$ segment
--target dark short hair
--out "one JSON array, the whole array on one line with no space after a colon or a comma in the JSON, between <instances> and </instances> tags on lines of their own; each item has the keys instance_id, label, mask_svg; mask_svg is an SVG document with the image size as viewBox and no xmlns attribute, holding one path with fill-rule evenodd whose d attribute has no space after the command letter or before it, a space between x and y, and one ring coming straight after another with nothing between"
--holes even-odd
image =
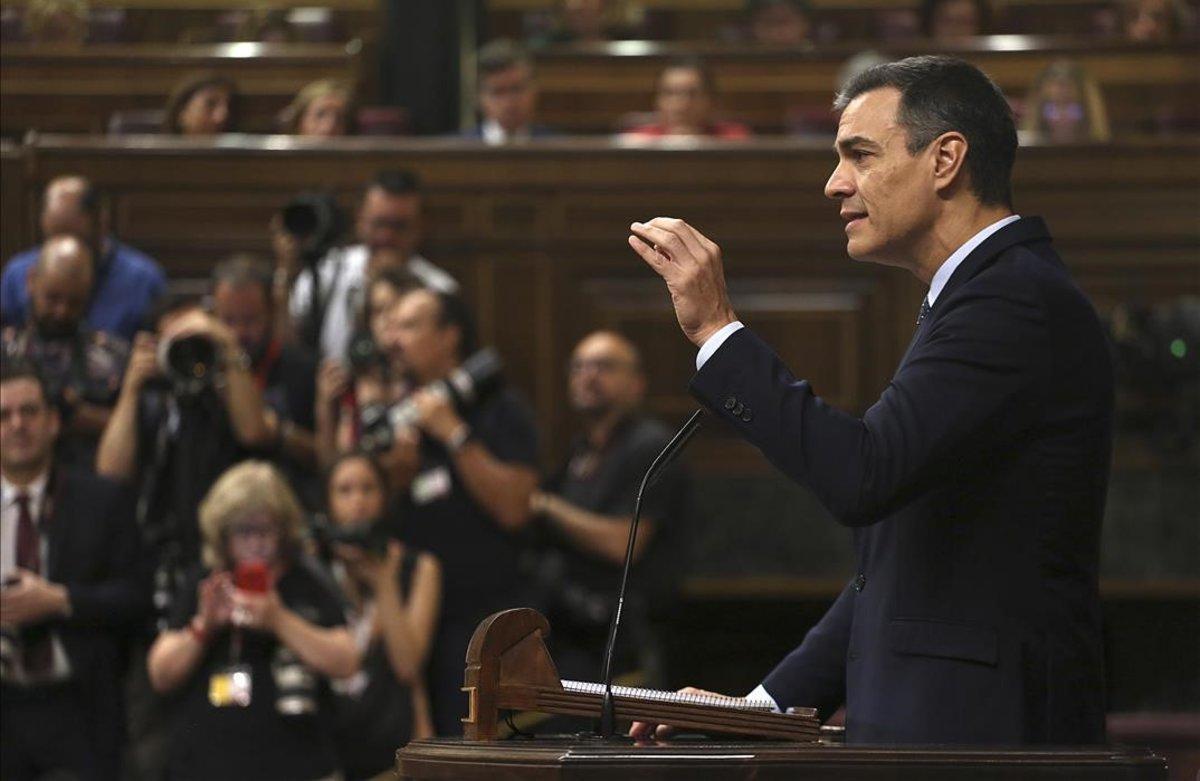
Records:
<instances>
[{"instance_id":1,"label":"dark short hair","mask_svg":"<svg viewBox=\"0 0 1200 781\"><path fill-rule=\"evenodd\" d=\"M907 132L907 150L914 155L946 132L957 131L965 137L968 147L965 164L969 174L971 190L984 205L1012 205L1011 174L1017 147L1017 136L1011 108L999 88L978 68L957 58L942 56L919 56L874 66L853 77L836 97L833 107L839 112L861 94L883 88L895 88L902 94L896 120Z\"/></svg>"},{"instance_id":2,"label":"dark short hair","mask_svg":"<svg viewBox=\"0 0 1200 781\"><path fill-rule=\"evenodd\" d=\"M203 308L203 301L202 297L193 293L168 291L155 300L146 313L143 325L150 330L157 331L161 321L170 315L193 309Z\"/></svg>"},{"instance_id":3,"label":"dark short hair","mask_svg":"<svg viewBox=\"0 0 1200 781\"><path fill-rule=\"evenodd\" d=\"M438 325L442 327L456 327L459 331L458 359L464 360L476 351L478 343L477 331L473 314L463 299L456 294L429 289L439 302Z\"/></svg>"},{"instance_id":4,"label":"dark short hair","mask_svg":"<svg viewBox=\"0 0 1200 781\"><path fill-rule=\"evenodd\" d=\"M507 39L500 39L489 42L478 51L477 68L480 76L490 76L517 66L525 66L532 69L533 63L532 59L526 50L514 41Z\"/></svg>"},{"instance_id":5,"label":"dark short hair","mask_svg":"<svg viewBox=\"0 0 1200 781\"><path fill-rule=\"evenodd\" d=\"M48 386L44 377L39 370L35 363L23 357L0 352L0 384L26 379L31 380L38 385L44 404L51 404Z\"/></svg>"},{"instance_id":6,"label":"dark short hair","mask_svg":"<svg viewBox=\"0 0 1200 781\"><path fill-rule=\"evenodd\" d=\"M405 169L378 171L367 185L364 191L364 195L371 190L378 189L391 196L414 195L419 195L421 191L421 182L419 176L413 171Z\"/></svg>"},{"instance_id":7,"label":"dark short hair","mask_svg":"<svg viewBox=\"0 0 1200 781\"><path fill-rule=\"evenodd\" d=\"M235 82L229 77L213 72L202 72L188 76L178 83L169 97L165 108L164 131L171 134L178 134L183 131L179 123L180 116L190 100L200 90L210 87L218 87L223 89L229 94L229 116L228 127L232 130L238 128L239 91Z\"/></svg>"},{"instance_id":8,"label":"dark short hair","mask_svg":"<svg viewBox=\"0 0 1200 781\"><path fill-rule=\"evenodd\" d=\"M662 76L669 70L688 70L696 72L699 76L703 87L708 95L714 95L716 90L715 78L711 69L702 58L692 55L687 55L673 58L665 63L659 74L658 79L661 83Z\"/></svg>"},{"instance_id":9,"label":"dark short hair","mask_svg":"<svg viewBox=\"0 0 1200 781\"><path fill-rule=\"evenodd\" d=\"M326 499L326 509L328 509L328 502L329 484L337 470L345 463L352 461L365 461L382 488L386 499L390 495L391 485L388 474L378 459L369 451L361 449L353 449L339 453L329 465L324 474L324 484Z\"/></svg>"},{"instance_id":10,"label":"dark short hair","mask_svg":"<svg viewBox=\"0 0 1200 781\"><path fill-rule=\"evenodd\" d=\"M213 293L220 284L229 284L235 287L251 285L260 287L269 306L271 302L271 294L273 278L273 268L259 256L248 253L238 253L219 263L214 268L211 278L211 286Z\"/></svg>"}]
</instances>

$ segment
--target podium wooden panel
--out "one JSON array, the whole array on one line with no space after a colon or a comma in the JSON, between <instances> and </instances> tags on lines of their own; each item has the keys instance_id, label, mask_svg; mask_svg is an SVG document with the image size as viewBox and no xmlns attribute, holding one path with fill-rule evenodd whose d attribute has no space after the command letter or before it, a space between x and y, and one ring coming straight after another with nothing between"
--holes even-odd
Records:
<instances>
[{"instance_id":1,"label":"podium wooden panel","mask_svg":"<svg viewBox=\"0 0 1200 781\"><path fill-rule=\"evenodd\" d=\"M1166 781L1166 761L1145 749L1113 747L1042 749L944 748L819 745L810 746L775 742L676 741L654 744L611 744L554 738L484 742L443 738L412 742L397 753L397 772L406 781L525 781L659 779L674 781L723 781L743 778L758 781L803 781L832 779L839 781L945 781L964 779L994 781L1001 779L1095 781Z\"/></svg>"}]
</instances>

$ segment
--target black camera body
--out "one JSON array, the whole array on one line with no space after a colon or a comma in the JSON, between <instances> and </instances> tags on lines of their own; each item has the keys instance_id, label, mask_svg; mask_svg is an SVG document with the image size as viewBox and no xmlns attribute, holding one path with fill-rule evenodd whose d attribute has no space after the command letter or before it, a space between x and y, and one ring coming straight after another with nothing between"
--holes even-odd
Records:
<instances>
[{"instance_id":1,"label":"black camera body","mask_svg":"<svg viewBox=\"0 0 1200 781\"><path fill-rule=\"evenodd\" d=\"M306 263L313 264L338 243L346 225L346 217L333 196L322 192L303 192L291 199L280 212L283 229L296 240Z\"/></svg>"},{"instance_id":2,"label":"black camera body","mask_svg":"<svg viewBox=\"0 0 1200 781\"><path fill-rule=\"evenodd\" d=\"M207 336L200 334L190 334L161 342L158 349L157 359L161 371L175 393L185 396L194 396L214 385L219 366L220 353L217 345Z\"/></svg>"},{"instance_id":3,"label":"black camera body","mask_svg":"<svg viewBox=\"0 0 1200 781\"><path fill-rule=\"evenodd\" d=\"M450 399L461 413L471 410L501 386L503 365L498 353L492 348L485 348L470 356L446 378L430 384L427 388ZM367 405L360 411L360 447L374 453L386 451L392 446L396 430L415 425L418 412L410 399L393 405L379 404Z\"/></svg>"},{"instance_id":4,"label":"black camera body","mask_svg":"<svg viewBox=\"0 0 1200 781\"><path fill-rule=\"evenodd\" d=\"M329 521L327 517L320 513L310 518L310 528L314 539L323 556L329 558L333 544L341 544L358 548L368 553L381 556L386 552L391 537L385 528L383 523L378 520L351 526L340 526Z\"/></svg>"}]
</instances>

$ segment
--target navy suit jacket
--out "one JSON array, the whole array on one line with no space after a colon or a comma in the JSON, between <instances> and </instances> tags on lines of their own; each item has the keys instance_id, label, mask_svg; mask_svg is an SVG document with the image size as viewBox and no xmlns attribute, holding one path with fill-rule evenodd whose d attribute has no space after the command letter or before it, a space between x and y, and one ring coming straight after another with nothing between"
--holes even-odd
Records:
<instances>
[{"instance_id":1,"label":"navy suit jacket","mask_svg":"<svg viewBox=\"0 0 1200 781\"><path fill-rule=\"evenodd\" d=\"M762 682L780 706L817 706L824 717L845 702L847 740L873 743L1084 744L1104 741L1103 677L1098 582L1099 542L1111 450L1113 378L1107 341L1096 314L1054 251L1044 222L1024 217L991 235L955 269L882 396L861 418L829 407L748 328L731 335L692 380L692 392L788 476L811 489L840 522L854 528L858 572L820 622Z\"/></svg>"},{"instance_id":2,"label":"navy suit jacket","mask_svg":"<svg viewBox=\"0 0 1200 781\"><path fill-rule=\"evenodd\" d=\"M73 678L91 720L88 725L97 759L97 778L118 778L125 719L123 686L125 640L150 612L150 584L143 574L139 538L130 493L120 485L88 473L59 467L53 485L54 510L49 522L46 579L65 586L70 596L71 616L51 622L50 627L60 636L73 673Z\"/></svg>"}]
</instances>

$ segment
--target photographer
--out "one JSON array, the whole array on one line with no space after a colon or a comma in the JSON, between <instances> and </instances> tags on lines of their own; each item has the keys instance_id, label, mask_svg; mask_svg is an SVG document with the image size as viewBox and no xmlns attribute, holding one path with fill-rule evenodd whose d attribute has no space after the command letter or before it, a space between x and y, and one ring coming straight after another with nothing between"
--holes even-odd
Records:
<instances>
[{"instance_id":1,"label":"photographer","mask_svg":"<svg viewBox=\"0 0 1200 781\"><path fill-rule=\"evenodd\" d=\"M573 440L567 460L530 500L544 544L535 576L546 593L547 614L555 631L548 640L562 677L590 680L600 668L614 598L620 582L635 501L645 471L672 436L668 428L640 411L646 385L638 350L627 338L609 330L590 333L575 348L567 371L571 407L580 417L583 431ZM633 639L622 647L634 652L617 657L617 673L639 672L646 683L661 684L661 656L651 621L653 610L672 595L681 554L670 538L688 513L689 493L686 472L678 465L669 468L646 496L633 555L634 564L624 610L624 626Z\"/></svg>"},{"instance_id":2,"label":"photographer","mask_svg":"<svg viewBox=\"0 0 1200 781\"><path fill-rule=\"evenodd\" d=\"M268 448L298 490L311 485L312 472L316 465L316 455L314 442L315 364L310 354L298 345L285 344L272 330L271 269L266 263L250 255L236 255L216 266L212 276L213 314L233 333L249 361L249 370L267 408L265 415L274 418L276 438ZM310 507L316 497L302 492L302 497Z\"/></svg>"},{"instance_id":3,"label":"photographer","mask_svg":"<svg viewBox=\"0 0 1200 781\"><path fill-rule=\"evenodd\" d=\"M499 389L466 410L458 410L448 397L429 386L447 379L476 348L473 322L463 302L455 296L420 288L404 294L394 308L397 347L413 384L420 388L410 399L421 438L410 445L417 472L401 489L400 516L405 520L401 535L407 543L431 551L443 563L445 587L444 609L431 664L431 689L436 730L441 735L459 734L467 701L460 690L466 648L477 623L493 611L522 604L523 596L517 569L518 549L516 534L529 520L529 498L537 483L535 425L528 407L512 389Z\"/></svg>"},{"instance_id":4,"label":"photographer","mask_svg":"<svg viewBox=\"0 0 1200 781\"><path fill-rule=\"evenodd\" d=\"M46 240L26 280L30 302L29 320L22 328L4 328L2 339L4 356L21 358L35 364L46 383L51 401L58 409L64 427L58 445L58 460L89 470L93 469L97 442L107 422L118 393L129 354L129 345L119 337L90 329L84 325L84 316L93 291L94 269L91 250L77 238L65 235Z\"/></svg>"},{"instance_id":5,"label":"photographer","mask_svg":"<svg viewBox=\"0 0 1200 781\"><path fill-rule=\"evenodd\" d=\"M305 258L305 243L333 244L337 236L298 236L288 231L281 216L271 222L272 240L276 258L275 297L281 313L286 302L291 323L280 317L280 334L291 333L313 346L320 359L345 356L362 299L365 281L372 268L398 259L406 270L430 288L450 292L457 291L458 284L452 277L416 252L421 236L421 196L419 180L414 173L407 171L386 171L378 174L365 188L354 228L359 244L328 249L318 258ZM318 280L319 311L312 310L314 272ZM321 221L336 222L333 217Z\"/></svg>"},{"instance_id":6,"label":"photographer","mask_svg":"<svg viewBox=\"0 0 1200 781\"><path fill-rule=\"evenodd\" d=\"M316 424L319 457L326 468L338 454L358 447L360 410L370 404L395 404L413 390L394 339L392 324L395 304L405 292L421 287L419 281L402 270L388 267L375 270L368 276L367 293L347 355L343 360L328 358L323 361L317 381ZM379 454L389 473L400 468L395 454L388 452Z\"/></svg>"},{"instance_id":7,"label":"photographer","mask_svg":"<svg viewBox=\"0 0 1200 781\"><path fill-rule=\"evenodd\" d=\"M431 554L410 548L382 534L381 520L388 500L387 477L371 455L359 452L342 455L331 467L327 478L328 546L334 560L334 573L351 608L349 625L362 659L361 670L351 677L333 681L336 740L342 767L349 779L366 779L390 772L394 766L396 749L410 740L434 735L425 675L440 608L441 590L440 565Z\"/></svg>"},{"instance_id":8,"label":"photographer","mask_svg":"<svg viewBox=\"0 0 1200 781\"><path fill-rule=\"evenodd\" d=\"M4 585L0 592L0 708L0 777L12 781L39 778L119 779L124 717L119 687L123 664L120 650L126 633L149 608L144 586L137 578L138 540L128 495L113 483L56 462L54 448L61 421L34 366L6 355L0 362L0 573Z\"/></svg>"},{"instance_id":9,"label":"photographer","mask_svg":"<svg viewBox=\"0 0 1200 781\"><path fill-rule=\"evenodd\" d=\"M279 418L265 405L251 370L252 362L232 330L204 310L196 299L179 297L164 302L156 318L156 334L138 333L117 403L102 437L97 455L97 470L103 476L122 481L139 481L141 503L146 509L139 521L156 544L177 547L177 559L183 566L199 560L200 539L196 521L196 506L218 475L249 452L268 449L279 440Z\"/></svg>"},{"instance_id":10,"label":"photographer","mask_svg":"<svg viewBox=\"0 0 1200 781\"><path fill-rule=\"evenodd\" d=\"M156 692L179 692L178 717L171 743L170 779L320 779L332 777L338 768L333 743L328 679L353 675L360 662L338 598L327 578L302 552L303 516L298 501L277 470L265 462L250 461L234 466L215 482L199 509L205 568L189 577L175 602L167 629L156 639L147 660L149 678Z\"/></svg>"}]
</instances>

